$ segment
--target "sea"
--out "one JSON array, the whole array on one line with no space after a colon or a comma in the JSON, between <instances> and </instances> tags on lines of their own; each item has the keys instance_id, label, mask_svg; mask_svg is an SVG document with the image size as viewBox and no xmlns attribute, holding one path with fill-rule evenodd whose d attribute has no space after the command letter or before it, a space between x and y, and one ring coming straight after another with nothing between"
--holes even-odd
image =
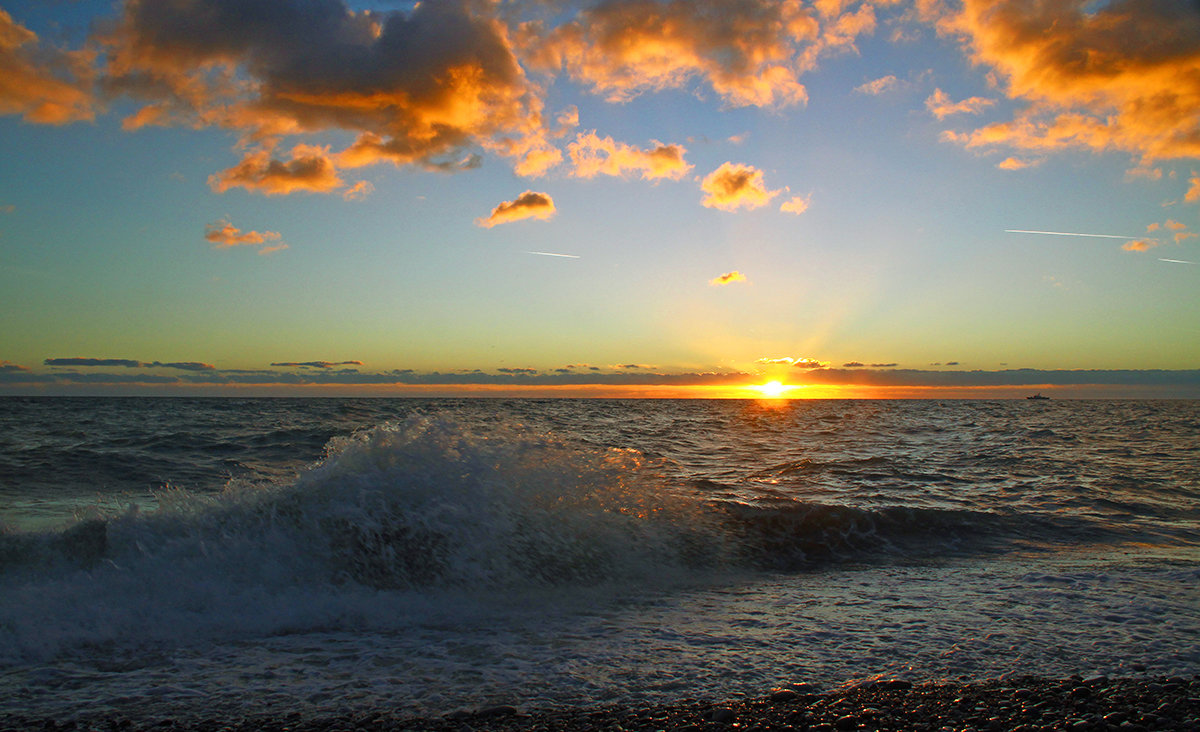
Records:
<instances>
[{"instance_id":1,"label":"sea","mask_svg":"<svg viewBox=\"0 0 1200 732\"><path fill-rule=\"evenodd\" d=\"M392 716L428 716L506 705L529 709L733 699L804 681L829 690L895 678L916 682L1042 676L1200 674L1200 401L952 400L889 401L117 398L0 398L0 717L204 719L276 715L293 719L384 710Z\"/></svg>"}]
</instances>

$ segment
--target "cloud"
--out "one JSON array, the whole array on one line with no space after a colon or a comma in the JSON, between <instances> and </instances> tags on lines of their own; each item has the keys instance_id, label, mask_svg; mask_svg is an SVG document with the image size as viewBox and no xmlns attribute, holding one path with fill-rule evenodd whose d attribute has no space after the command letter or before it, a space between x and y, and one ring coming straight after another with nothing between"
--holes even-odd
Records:
<instances>
[{"instance_id":1,"label":"cloud","mask_svg":"<svg viewBox=\"0 0 1200 732\"><path fill-rule=\"evenodd\" d=\"M496 371L500 373L509 374L528 374L530 375L538 373L538 369L530 368L505 368L497 368Z\"/></svg>"},{"instance_id":2,"label":"cloud","mask_svg":"<svg viewBox=\"0 0 1200 732\"><path fill-rule=\"evenodd\" d=\"M578 135L576 140L568 145L568 153L574 166L573 175L587 179L602 174L617 177L623 177L632 173L639 173L643 180L667 179L680 180L694 167L684 161L685 148L676 144L667 145L653 140L654 149L644 150L622 143L617 143L610 137L600 138L594 131Z\"/></svg>"},{"instance_id":3,"label":"cloud","mask_svg":"<svg viewBox=\"0 0 1200 732\"><path fill-rule=\"evenodd\" d=\"M0 373L26 373L32 371L27 367L5 360L0 360Z\"/></svg>"},{"instance_id":4,"label":"cloud","mask_svg":"<svg viewBox=\"0 0 1200 732\"><path fill-rule=\"evenodd\" d=\"M503 202L496 206L488 217L476 219L476 225L486 228L491 228L499 224L530 218L546 220L552 217L556 211L552 198L548 194L527 190L514 200Z\"/></svg>"},{"instance_id":5,"label":"cloud","mask_svg":"<svg viewBox=\"0 0 1200 732\"><path fill-rule=\"evenodd\" d=\"M1158 240L1152 239L1139 239L1129 241L1122 245L1122 249L1126 251L1146 251L1162 244Z\"/></svg>"},{"instance_id":6,"label":"cloud","mask_svg":"<svg viewBox=\"0 0 1200 732\"><path fill-rule=\"evenodd\" d=\"M522 27L522 44L532 65L547 71L563 70L610 101L623 102L647 91L684 87L691 79L703 79L728 105L782 107L806 102L808 94L797 78L798 42L816 40L819 29L819 21L797 3L766 0L671 0L662 3L639 0L607 0L584 10L579 18L551 29L535 22Z\"/></svg>"},{"instance_id":7,"label":"cloud","mask_svg":"<svg viewBox=\"0 0 1200 732\"><path fill-rule=\"evenodd\" d=\"M130 0L122 5L120 17L98 36L107 63L104 89L110 97L129 97L143 104L125 126L180 125L234 129L244 140L268 144L282 136L338 131L357 136L347 149L320 155L311 152L294 155L291 162L271 161L258 150L236 167L214 178L214 189L242 186L265 193L328 192L339 188L337 168L384 163L453 170L476 165L471 149L482 147L518 160L547 150L541 95L522 70L495 5L464 0L418 3L403 11L353 11L341 0L263 3L258 0L196 0L168 3L157 0Z\"/></svg>"},{"instance_id":8,"label":"cloud","mask_svg":"<svg viewBox=\"0 0 1200 732\"><path fill-rule=\"evenodd\" d=\"M356 360L337 362L321 361L297 362L276 362L270 364L275 367L307 368L322 369L330 369L336 366L351 365L362 366L363 362Z\"/></svg>"},{"instance_id":9,"label":"cloud","mask_svg":"<svg viewBox=\"0 0 1200 732\"><path fill-rule=\"evenodd\" d=\"M972 148L1009 148L1041 154L1069 149L1082 149L1100 152L1119 150L1131 154L1140 166L1147 167L1156 160L1200 157L1200 16L1194 4L1177 0L1115 0L1099 4L1085 0L1064 0L1044 3L1021 0L964 0L952 8L936 0L922 0L917 9L942 32L958 38L974 63L989 70L1008 98L1026 103L1010 119L946 138Z\"/></svg>"},{"instance_id":10,"label":"cloud","mask_svg":"<svg viewBox=\"0 0 1200 732\"><path fill-rule=\"evenodd\" d=\"M926 99L925 104L927 109L940 120L950 115L963 114L978 114L986 108L995 104L995 100L979 97L973 97L957 102L952 102L947 94L938 87L931 96Z\"/></svg>"},{"instance_id":11,"label":"cloud","mask_svg":"<svg viewBox=\"0 0 1200 732\"><path fill-rule=\"evenodd\" d=\"M0 7L0 115L18 114L31 123L59 125L94 119L96 104L90 89L92 71L92 54L86 51L66 52L41 47L37 35L13 20L7 11Z\"/></svg>"},{"instance_id":12,"label":"cloud","mask_svg":"<svg viewBox=\"0 0 1200 732\"><path fill-rule=\"evenodd\" d=\"M865 83L855 88L854 92L876 96L882 94L897 87L898 81L896 76L890 74Z\"/></svg>"},{"instance_id":13,"label":"cloud","mask_svg":"<svg viewBox=\"0 0 1200 732\"><path fill-rule=\"evenodd\" d=\"M58 367L68 367L72 368L83 367L91 368L96 367L153 368L170 368L188 371L212 371L216 369L215 365L199 362L162 362L158 361L144 362L136 360L77 357L69 358L48 358L43 361L43 365Z\"/></svg>"},{"instance_id":14,"label":"cloud","mask_svg":"<svg viewBox=\"0 0 1200 732\"><path fill-rule=\"evenodd\" d=\"M767 205L780 191L771 191L767 189L763 179L763 172L752 166L726 162L703 179L701 189L707 194L702 202L703 206L731 212L743 208L754 209Z\"/></svg>"},{"instance_id":15,"label":"cloud","mask_svg":"<svg viewBox=\"0 0 1200 732\"><path fill-rule=\"evenodd\" d=\"M1043 161L1043 159L1023 159L1010 156L996 165L997 168L1004 170L1019 170L1039 166Z\"/></svg>"},{"instance_id":16,"label":"cloud","mask_svg":"<svg viewBox=\"0 0 1200 732\"><path fill-rule=\"evenodd\" d=\"M756 363L763 365L785 365L800 369L823 369L828 367L830 363L805 357L782 357L778 358L759 358Z\"/></svg>"},{"instance_id":17,"label":"cloud","mask_svg":"<svg viewBox=\"0 0 1200 732\"><path fill-rule=\"evenodd\" d=\"M1190 187L1183 199L1188 202L1200 202L1200 174L1193 171L1189 181Z\"/></svg>"},{"instance_id":18,"label":"cloud","mask_svg":"<svg viewBox=\"0 0 1200 732\"><path fill-rule=\"evenodd\" d=\"M111 359L76 357L69 358L48 358L43 361L44 365L51 366L74 367L113 367L138 368L144 365L140 361L125 359Z\"/></svg>"},{"instance_id":19,"label":"cloud","mask_svg":"<svg viewBox=\"0 0 1200 732\"><path fill-rule=\"evenodd\" d=\"M244 232L237 228L227 219L221 219L206 226L205 239L213 244L218 248L228 248L237 246L262 245L269 241L278 241L282 236L277 232L267 231L263 232L253 231Z\"/></svg>"},{"instance_id":20,"label":"cloud","mask_svg":"<svg viewBox=\"0 0 1200 732\"><path fill-rule=\"evenodd\" d=\"M298 145L291 150L291 159L285 162L272 158L270 150L262 149L248 153L237 166L211 176L208 181L211 188L218 193L223 193L232 188L239 187L266 195L286 195L297 191L326 193L343 187L344 183L338 175L334 163L329 156L327 148L304 145Z\"/></svg>"},{"instance_id":21,"label":"cloud","mask_svg":"<svg viewBox=\"0 0 1200 732\"><path fill-rule=\"evenodd\" d=\"M805 212L809 207L811 196L795 196L781 204L780 211L799 215Z\"/></svg>"},{"instance_id":22,"label":"cloud","mask_svg":"<svg viewBox=\"0 0 1200 732\"><path fill-rule=\"evenodd\" d=\"M370 181L360 180L351 187L342 193L343 199L348 201L365 199L374 192L374 186Z\"/></svg>"},{"instance_id":23,"label":"cloud","mask_svg":"<svg viewBox=\"0 0 1200 732\"><path fill-rule=\"evenodd\" d=\"M735 270L709 280L708 284L712 286L723 286L738 282L746 282L748 281L745 275L739 271Z\"/></svg>"},{"instance_id":24,"label":"cloud","mask_svg":"<svg viewBox=\"0 0 1200 732\"><path fill-rule=\"evenodd\" d=\"M843 364L843 368L893 368L899 365L896 363L879 363L865 364L861 362L854 361Z\"/></svg>"}]
</instances>

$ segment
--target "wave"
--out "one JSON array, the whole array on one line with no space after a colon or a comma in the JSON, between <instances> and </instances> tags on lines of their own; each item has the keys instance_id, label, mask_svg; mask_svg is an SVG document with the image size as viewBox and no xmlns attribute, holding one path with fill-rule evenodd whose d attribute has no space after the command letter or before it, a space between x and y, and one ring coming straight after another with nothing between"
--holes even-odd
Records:
<instances>
[{"instance_id":1,"label":"wave","mask_svg":"<svg viewBox=\"0 0 1200 732\"><path fill-rule=\"evenodd\" d=\"M332 440L326 459L292 478L266 485L233 479L222 494L207 495L167 489L158 494L158 510L88 517L62 532L21 533L0 531L0 661L62 652L64 648L133 638L165 642L358 623L396 623L396 604L426 603L439 592L496 595L549 587L592 587L606 583L662 586L666 583L697 581L704 573L773 570L796 571L840 561L884 561L994 550L1004 537L1018 535L1029 519L953 509L833 506L783 498L757 503L715 498L692 483L671 478L662 463L631 450L569 444L550 436L503 425L473 430L447 418L420 416Z\"/></svg>"}]
</instances>

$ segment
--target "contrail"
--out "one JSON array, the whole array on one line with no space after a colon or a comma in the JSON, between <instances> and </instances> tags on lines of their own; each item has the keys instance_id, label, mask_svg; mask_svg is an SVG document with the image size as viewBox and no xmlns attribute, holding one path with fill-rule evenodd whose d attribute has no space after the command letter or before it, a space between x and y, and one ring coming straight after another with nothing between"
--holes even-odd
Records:
<instances>
[{"instance_id":1,"label":"contrail","mask_svg":"<svg viewBox=\"0 0 1200 732\"><path fill-rule=\"evenodd\" d=\"M1189 264L1193 265L1198 263L1192 261L1175 259L1159 258L1159 261L1166 262L1174 263Z\"/></svg>"},{"instance_id":2,"label":"contrail","mask_svg":"<svg viewBox=\"0 0 1200 732\"><path fill-rule=\"evenodd\" d=\"M1049 235L1062 236L1087 237L1100 238L1108 238L1126 240L1138 239L1143 237L1135 237L1114 235L1083 233L1042 231L1034 230L1004 230L1008 233L1019 233Z\"/></svg>"},{"instance_id":3,"label":"contrail","mask_svg":"<svg viewBox=\"0 0 1200 732\"><path fill-rule=\"evenodd\" d=\"M578 255L574 255L555 253L535 251L529 251L525 253L535 255L556 257L567 258L582 258Z\"/></svg>"}]
</instances>

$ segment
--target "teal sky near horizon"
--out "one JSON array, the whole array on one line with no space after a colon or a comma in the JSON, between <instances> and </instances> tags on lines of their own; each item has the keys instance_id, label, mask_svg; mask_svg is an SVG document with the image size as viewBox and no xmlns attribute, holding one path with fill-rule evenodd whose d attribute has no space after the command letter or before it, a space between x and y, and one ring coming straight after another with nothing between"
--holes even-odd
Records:
<instances>
[{"instance_id":1,"label":"teal sky near horizon","mask_svg":"<svg viewBox=\"0 0 1200 732\"><path fill-rule=\"evenodd\" d=\"M1021 0L674 3L625 0L581 3L172 0L167 2L0 3L0 150L0 365L11 388L142 374L195 379L207 372L318 373L405 373L576 374L680 375L724 374L802 382L811 371L777 370L810 359L838 371L1196 370L1200 362L1200 13L1194 3L1154 0L1042 3ZM589 178L573 147L602 169ZM1154 48L1116 40L1158 37Z\"/></svg>"}]
</instances>

